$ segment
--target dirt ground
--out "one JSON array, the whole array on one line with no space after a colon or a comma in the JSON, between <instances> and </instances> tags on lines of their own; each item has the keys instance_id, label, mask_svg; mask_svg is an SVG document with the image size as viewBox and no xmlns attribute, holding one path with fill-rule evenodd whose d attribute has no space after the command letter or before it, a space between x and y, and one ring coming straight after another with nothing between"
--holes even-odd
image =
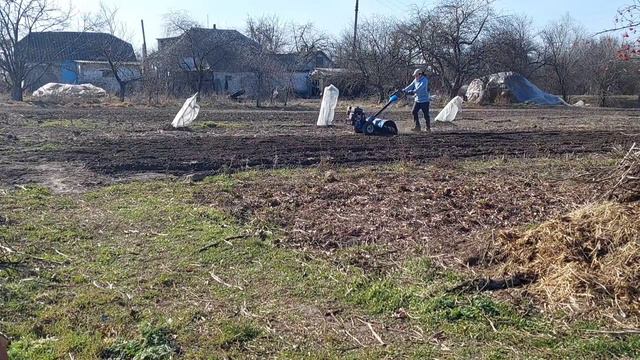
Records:
<instances>
[{"instance_id":1,"label":"dirt ground","mask_svg":"<svg viewBox=\"0 0 640 360\"><path fill-rule=\"evenodd\" d=\"M104 108L15 106L0 111L0 151L4 154L0 160L0 185L42 183L60 191L66 191L110 183L114 180L166 175L213 174L223 171L307 166L323 163L352 166L367 164L379 164L399 161L428 162L438 158L456 159L506 157L525 158L583 154L606 153L617 147L627 147L640 140L640 112L634 110L558 108L474 109L466 110L454 125L437 123L433 134L413 134L408 131L412 126L408 108L397 109L387 114L387 118L397 120L403 134L394 138L368 137L354 134L350 126L342 121L345 115L338 111L336 127L328 129L314 126L317 113L313 111L204 110L190 131L174 131L168 126L176 109L130 108Z\"/></svg>"},{"instance_id":2,"label":"dirt ground","mask_svg":"<svg viewBox=\"0 0 640 360\"><path fill-rule=\"evenodd\" d=\"M416 358L638 358L640 336L620 337L588 332L605 330L636 318L597 318L594 322L546 312L538 299L527 295L526 287L489 293L464 293L454 290L467 281L488 274L484 257L500 231L525 228L560 216L601 198L600 185L589 182L587 174L606 171L634 143L640 142L640 110L556 108L479 108L466 110L454 125L436 124L433 133L411 133L412 122L406 106L384 116L397 121L402 134L392 138L355 135L340 110L333 128L317 128L315 110L212 110L205 108L189 131L175 131L169 125L177 109L126 107L43 107L17 105L0 109L0 241L0 264L12 272L0 286L0 325L16 340L11 351L20 358L135 358L130 352L162 351L180 358L314 358Z\"/></svg>"}]
</instances>

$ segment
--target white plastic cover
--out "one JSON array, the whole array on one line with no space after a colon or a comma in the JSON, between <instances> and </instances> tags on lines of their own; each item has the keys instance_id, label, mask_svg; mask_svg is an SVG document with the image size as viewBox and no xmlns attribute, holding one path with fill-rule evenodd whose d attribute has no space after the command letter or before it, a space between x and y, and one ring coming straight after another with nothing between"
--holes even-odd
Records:
<instances>
[{"instance_id":1,"label":"white plastic cover","mask_svg":"<svg viewBox=\"0 0 640 360\"><path fill-rule=\"evenodd\" d=\"M48 83L33 92L32 96L40 100L54 100L68 98L75 98L90 99L99 98L107 96L107 92L102 88L89 84L76 85L56 83Z\"/></svg>"},{"instance_id":2,"label":"white plastic cover","mask_svg":"<svg viewBox=\"0 0 640 360\"><path fill-rule=\"evenodd\" d=\"M434 121L446 122L450 122L454 121L457 115L462 109L463 100L461 96L457 96L449 102L441 112L437 116Z\"/></svg>"},{"instance_id":3,"label":"white plastic cover","mask_svg":"<svg viewBox=\"0 0 640 360\"><path fill-rule=\"evenodd\" d=\"M197 99L198 93L186 100L184 104L172 122L172 126L175 128L187 127L195 120L199 113L200 107L197 103Z\"/></svg>"},{"instance_id":4,"label":"white plastic cover","mask_svg":"<svg viewBox=\"0 0 640 360\"><path fill-rule=\"evenodd\" d=\"M329 126L333 125L334 118L339 96L339 89L332 84L324 89L323 97L320 111L317 123L317 126Z\"/></svg>"}]
</instances>

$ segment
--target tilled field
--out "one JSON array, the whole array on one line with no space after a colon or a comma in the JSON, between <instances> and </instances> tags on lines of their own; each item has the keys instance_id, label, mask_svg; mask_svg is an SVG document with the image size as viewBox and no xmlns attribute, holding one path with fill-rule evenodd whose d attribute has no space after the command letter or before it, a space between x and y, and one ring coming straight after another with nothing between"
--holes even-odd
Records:
<instances>
[{"instance_id":1,"label":"tilled field","mask_svg":"<svg viewBox=\"0 0 640 360\"><path fill-rule=\"evenodd\" d=\"M403 134L393 138L369 137L353 134L350 126L340 121L342 114L338 114L337 126L330 129L320 129L314 126L316 111L204 111L190 131L173 131L168 125L175 109L117 108L56 108L18 107L0 113L1 150L3 154L0 165L7 171L0 172L0 184L16 184L34 182L66 182L66 178L49 180L50 174L74 174L74 182L82 185L109 182L113 179L152 174L183 175L202 172L206 174L230 170L308 166L323 162L341 165L375 164L399 161L426 162L442 157L452 159L494 157L541 157L571 154L609 153L615 147L627 147L640 139L640 112L627 110L571 109L474 109L466 111L455 125L437 125L433 134L413 134L405 131L412 126L407 110L391 112L387 117L398 121Z\"/></svg>"},{"instance_id":2,"label":"tilled field","mask_svg":"<svg viewBox=\"0 0 640 360\"><path fill-rule=\"evenodd\" d=\"M609 131L594 131L562 132L547 132L465 133L444 133L433 135L408 135L392 138L378 138L349 135L315 137L295 135L290 136L282 135L258 137L234 136L175 138L103 139L75 145L63 151L50 153L44 156L44 160L61 162L70 161L81 161L94 171L108 175L119 175L128 173L151 172L179 175L200 171L217 171L221 169L267 168L312 165L325 161L339 165L372 164L406 160L420 162L444 156L454 159L489 156L535 157L564 154L599 153L609 151L616 145L627 146L639 138Z\"/></svg>"},{"instance_id":3,"label":"tilled field","mask_svg":"<svg viewBox=\"0 0 640 360\"><path fill-rule=\"evenodd\" d=\"M398 121L402 134L394 138L357 136L344 121L329 129L315 127L316 111L205 110L188 131L175 131L168 126L177 109L119 108L41 108L23 105L0 110L0 268L4 270L0 284L0 327L13 339L12 356L18 358L139 358L161 351L177 358L303 358L317 354L324 358L639 358L636 315L613 312L595 318L547 311L545 299L528 292L540 279L502 270L506 256L494 250L501 239L549 222L608 245L611 227L598 227L596 221L575 221L575 210L602 201L606 182L593 182L598 176L615 178L615 161L640 139L640 111L567 108L469 109L452 125L436 125L433 133L412 134L408 108L391 112L387 117ZM631 266L605 269L611 273L628 274L635 258L625 257ZM620 324L630 324L634 333L617 336ZM524 259L534 251L523 242ZM615 225L615 231L626 232L631 226ZM580 245L577 256L584 259L585 251ZM558 253L559 263L571 258ZM158 181L130 181L159 177Z\"/></svg>"}]
</instances>

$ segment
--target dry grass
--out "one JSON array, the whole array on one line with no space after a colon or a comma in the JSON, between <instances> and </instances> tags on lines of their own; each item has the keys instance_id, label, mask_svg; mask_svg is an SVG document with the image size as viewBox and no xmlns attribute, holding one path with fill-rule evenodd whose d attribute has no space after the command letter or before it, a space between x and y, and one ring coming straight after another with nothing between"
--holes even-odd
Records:
<instances>
[{"instance_id":1,"label":"dry grass","mask_svg":"<svg viewBox=\"0 0 640 360\"><path fill-rule=\"evenodd\" d=\"M505 274L538 279L527 290L534 295L543 299L546 307L553 309L566 309L573 313L606 313L622 319L630 319L637 323L640 316L640 289L636 286L640 281L640 201L640 149L635 145L625 152L616 166L600 171L596 181L601 184L603 202L592 204L570 214L547 222L527 231L510 231L501 233L497 239L497 250L494 259L499 258L502 264L500 271Z\"/></svg>"},{"instance_id":2,"label":"dry grass","mask_svg":"<svg viewBox=\"0 0 640 360\"><path fill-rule=\"evenodd\" d=\"M630 203L626 204L607 202L585 207L570 214L542 224L530 230L523 232L512 231L500 234L497 239L504 262L501 271L508 274L525 274L539 279L527 289L533 294L545 300L546 306L552 309L565 309L572 313L582 313L605 312L618 318L637 319L640 314L640 289L636 286L640 281L640 203Z\"/></svg>"},{"instance_id":3,"label":"dry grass","mask_svg":"<svg viewBox=\"0 0 640 360\"><path fill-rule=\"evenodd\" d=\"M607 192L607 197L611 200L615 200L623 202L630 202L640 200L640 148L635 143L606 180L610 183L610 188Z\"/></svg>"}]
</instances>

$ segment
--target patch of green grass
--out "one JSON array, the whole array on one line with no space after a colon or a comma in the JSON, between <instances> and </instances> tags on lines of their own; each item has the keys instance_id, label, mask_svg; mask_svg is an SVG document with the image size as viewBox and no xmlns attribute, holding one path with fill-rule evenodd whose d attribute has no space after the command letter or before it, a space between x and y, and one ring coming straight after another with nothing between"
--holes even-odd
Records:
<instances>
[{"instance_id":1,"label":"patch of green grass","mask_svg":"<svg viewBox=\"0 0 640 360\"><path fill-rule=\"evenodd\" d=\"M623 358L625 357L636 358L640 357L640 336L618 337L618 338L607 336L599 336L591 338L576 338L572 341L560 345L559 353L571 358L571 356L587 358L595 354L599 354L604 357L613 358Z\"/></svg>"},{"instance_id":2,"label":"patch of green grass","mask_svg":"<svg viewBox=\"0 0 640 360\"><path fill-rule=\"evenodd\" d=\"M202 122L198 122L192 126L195 128L206 129L216 128L219 126L216 122L212 121L200 121Z\"/></svg>"},{"instance_id":3,"label":"patch of green grass","mask_svg":"<svg viewBox=\"0 0 640 360\"><path fill-rule=\"evenodd\" d=\"M98 125L93 121L85 119L75 119L73 120L63 119L60 120L49 120L42 122L39 126L43 128L65 128L88 129L95 129Z\"/></svg>"},{"instance_id":4,"label":"patch of green grass","mask_svg":"<svg viewBox=\"0 0 640 360\"><path fill-rule=\"evenodd\" d=\"M230 175L224 174L220 175L208 177L202 182L205 184L215 187L211 190L216 191L231 192L237 184L236 178Z\"/></svg>"},{"instance_id":5,"label":"patch of green grass","mask_svg":"<svg viewBox=\"0 0 640 360\"><path fill-rule=\"evenodd\" d=\"M206 199L227 196L241 184L266 177L274 181L294 181L321 174L320 168L255 171L209 177L200 183L192 184L164 180L114 185L79 195L58 195L38 186L12 191L0 199L1 213L9 215L10 225L0 226L0 242L36 257L14 257L20 268L0 270L0 325L14 340L11 358L64 358L72 354L77 358L141 359L234 357L279 358L492 358L638 357L639 337L586 336L585 328L603 329L607 324L564 324L544 316L522 312L491 294L475 295L452 294L446 291L466 278L462 273L439 266L430 257L410 256L397 260L397 267L374 271L361 261L389 251L376 245L355 247L328 254L302 249L290 249L281 241L287 229L270 228L251 219L241 222ZM378 343L357 319L371 321L387 343L387 347L360 347L351 336L369 344ZM411 340L397 334L423 332L423 340ZM430 339L438 333L441 348ZM266 227L272 232L257 234ZM403 171L413 171L409 165Z\"/></svg>"},{"instance_id":6,"label":"patch of green grass","mask_svg":"<svg viewBox=\"0 0 640 360\"><path fill-rule=\"evenodd\" d=\"M405 289L403 289L387 280L378 280L370 281L364 280L364 281L356 283L352 293L347 297L356 304L364 308L369 312L375 314L391 314L401 308L407 307L413 300L413 294Z\"/></svg>"},{"instance_id":7,"label":"patch of green grass","mask_svg":"<svg viewBox=\"0 0 640 360\"><path fill-rule=\"evenodd\" d=\"M246 127L246 125L238 122L234 122L216 121L206 120L208 121L202 121L196 122L193 126L193 128L200 129L213 129L217 128L222 129L238 129Z\"/></svg>"},{"instance_id":8,"label":"patch of green grass","mask_svg":"<svg viewBox=\"0 0 640 360\"><path fill-rule=\"evenodd\" d=\"M460 170L481 173L485 173L490 170L517 170L521 169L526 170L533 168L539 169L538 175L549 175L550 170L561 169L566 169L568 161L575 160L572 167L579 169L590 170L613 165L620 161L612 157L604 157L577 155L569 155L574 158L562 158L556 157L529 159L507 158L503 158L484 160L467 160L459 162ZM557 171L552 172L557 176Z\"/></svg>"},{"instance_id":9,"label":"patch of green grass","mask_svg":"<svg viewBox=\"0 0 640 360\"><path fill-rule=\"evenodd\" d=\"M58 151L64 149L64 147L62 144L54 143L47 142L36 147L37 150L43 152L53 152Z\"/></svg>"},{"instance_id":10,"label":"patch of green grass","mask_svg":"<svg viewBox=\"0 0 640 360\"><path fill-rule=\"evenodd\" d=\"M75 332L71 330L65 330L61 336L43 337L39 338L34 335L29 335L21 338L11 344L9 351L9 359L57 359L66 356L70 353L77 354L82 354L87 358L97 358L101 341L100 337L92 332Z\"/></svg>"},{"instance_id":11,"label":"patch of green grass","mask_svg":"<svg viewBox=\"0 0 640 360\"><path fill-rule=\"evenodd\" d=\"M233 322L231 323L223 324L221 331L222 333L218 341L219 346L227 351L233 347L243 348L250 342L258 338L262 334L262 330L250 323L244 322Z\"/></svg>"},{"instance_id":12,"label":"patch of green grass","mask_svg":"<svg viewBox=\"0 0 640 360\"><path fill-rule=\"evenodd\" d=\"M156 326L146 323L140 326L140 336L138 339L126 341L118 341L105 349L101 352L100 357L104 359L125 360L129 359L138 360L156 360L173 359L178 349L173 337L173 332L168 327Z\"/></svg>"},{"instance_id":13,"label":"patch of green grass","mask_svg":"<svg viewBox=\"0 0 640 360\"><path fill-rule=\"evenodd\" d=\"M57 340L53 338L45 339L35 339L31 337L24 337L19 340L12 343L9 350L9 358L13 360L30 360L34 359L49 360L53 360L58 359L56 352L53 345Z\"/></svg>"},{"instance_id":14,"label":"patch of green grass","mask_svg":"<svg viewBox=\"0 0 640 360\"><path fill-rule=\"evenodd\" d=\"M39 186L26 186L17 191L13 192L11 196L3 199L3 206L9 208L18 206L22 209L31 209L35 210L49 207L50 203L53 199L53 194L49 189Z\"/></svg>"},{"instance_id":15,"label":"patch of green grass","mask_svg":"<svg viewBox=\"0 0 640 360\"><path fill-rule=\"evenodd\" d=\"M483 321L488 317L497 317L503 315L508 312L499 306L489 297L481 296L466 298L449 295L438 296L423 303L422 313L435 315L436 320L443 320L451 322L464 321Z\"/></svg>"}]
</instances>

